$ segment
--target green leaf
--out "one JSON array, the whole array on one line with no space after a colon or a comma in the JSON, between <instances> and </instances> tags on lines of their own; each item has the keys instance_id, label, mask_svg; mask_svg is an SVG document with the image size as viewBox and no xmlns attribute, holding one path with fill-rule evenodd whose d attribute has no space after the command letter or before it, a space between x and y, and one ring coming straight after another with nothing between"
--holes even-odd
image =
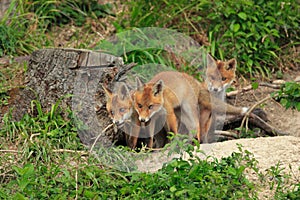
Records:
<instances>
[{"instance_id":1,"label":"green leaf","mask_svg":"<svg viewBox=\"0 0 300 200\"><path fill-rule=\"evenodd\" d=\"M234 24L233 26L233 30L234 32L238 32L239 28L240 30L240 25L238 24Z\"/></svg>"},{"instance_id":2,"label":"green leaf","mask_svg":"<svg viewBox=\"0 0 300 200\"><path fill-rule=\"evenodd\" d=\"M267 16L266 18L265 16L265 19L273 22L276 22L276 19L275 18L271 16Z\"/></svg>"},{"instance_id":3,"label":"green leaf","mask_svg":"<svg viewBox=\"0 0 300 200\"><path fill-rule=\"evenodd\" d=\"M170 189L171 192L175 192L177 190L175 186L172 186Z\"/></svg>"},{"instance_id":4,"label":"green leaf","mask_svg":"<svg viewBox=\"0 0 300 200\"><path fill-rule=\"evenodd\" d=\"M258 88L259 84L258 82L253 82L252 85L252 87L254 90Z\"/></svg>"},{"instance_id":5,"label":"green leaf","mask_svg":"<svg viewBox=\"0 0 300 200\"><path fill-rule=\"evenodd\" d=\"M248 58L247 62L247 66L251 67L253 64L253 60Z\"/></svg>"},{"instance_id":6,"label":"green leaf","mask_svg":"<svg viewBox=\"0 0 300 200\"><path fill-rule=\"evenodd\" d=\"M247 18L247 17L246 13L242 12L238 13L239 18L243 19L244 20L248 19Z\"/></svg>"},{"instance_id":7,"label":"green leaf","mask_svg":"<svg viewBox=\"0 0 300 200\"><path fill-rule=\"evenodd\" d=\"M300 110L300 102L297 102L296 104L296 108L299 112Z\"/></svg>"},{"instance_id":8,"label":"green leaf","mask_svg":"<svg viewBox=\"0 0 300 200\"><path fill-rule=\"evenodd\" d=\"M84 192L84 196L88 198L94 198L96 194L95 192L89 190L85 190Z\"/></svg>"},{"instance_id":9,"label":"green leaf","mask_svg":"<svg viewBox=\"0 0 300 200\"><path fill-rule=\"evenodd\" d=\"M13 198L13 199L20 200L24 200L29 199L27 198L20 193L18 191Z\"/></svg>"}]
</instances>

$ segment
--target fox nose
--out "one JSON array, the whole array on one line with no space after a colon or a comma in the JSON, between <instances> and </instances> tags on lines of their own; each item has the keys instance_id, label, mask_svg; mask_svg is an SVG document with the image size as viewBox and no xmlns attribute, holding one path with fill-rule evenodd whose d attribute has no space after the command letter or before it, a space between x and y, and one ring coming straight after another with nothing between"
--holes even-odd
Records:
<instances>
[{"instance_id":1,"label":"fox nose","mask_svg":"<svg viewBox=\"0 0 300 200\"><path fill-rule=\"evenodd\" d=\"M145 122L146 120L143 118L140 119L141 122Z\"/></svg>"}]
</instances>

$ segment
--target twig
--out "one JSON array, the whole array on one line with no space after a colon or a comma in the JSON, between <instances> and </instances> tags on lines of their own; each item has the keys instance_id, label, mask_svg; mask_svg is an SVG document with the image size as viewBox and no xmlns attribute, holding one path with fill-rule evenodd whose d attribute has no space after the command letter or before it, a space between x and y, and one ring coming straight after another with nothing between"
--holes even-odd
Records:
<instances>
[{"instance_id":1,"label":"twig","mask_svg":"<svg viewBox=\"0 0 300 200\"><path fill-rule=\"evenodd\" d=\"M275 129L275 128L266 122L258 116L254 114L253 114L251 119L250 117L250 122L251 120L254 125L254 123L259 127L260 127L267 132L268 132L268 135L273 136L278 136L278 135L282 136L289 135L285 133ZM272 133L273 135L269 134Z\"/></svg>"},{"instance_id":2,"label":"twig","mask_svg":"<svg viewBox=\"0 0 300 200\"><path fill-rule=\"evenodd\" d=\"M242 121L240 128L241 131L243 127L246 119L247 119L246 130L247 133L248 129L248 118L249 116L256 107L261 104L270 99L272 99L272 97L273 96L269 95L268 96L261 100L256 103L251 107L250 108L245 114Z\"/></svg>"},{"instance_id":3,"label":"twig","mask_svg":"<svg viewBox=\"0 0 300 200\"><path fill-rule=\"evenodd\" d=\"M32 139L34 138L32 137L38 136L42 133L35 133L37 134L33 134L31 135L29 140L31 140L29 141L33 143Z\"/></svg>"},{"instance_id":4,"label":"twig","mask_svg":"<svg viewBox=\"0 0 300 200\"><path fill-rule=\"evenodd\" d=\"M251 90L253 89L252 85L249 85L241 89L229 92L226 95L227 97L236 96L237 94ZM277 82L275 80L272 85L272 83L263 82L259 83L259 86L262 86L271 88L276 89L280 89L282 84L284 84L284 82L275 83Z\"/></svg>"},{"instance_id":5,"label":"twig","mask_svg":"<svg viewBox=\"0 0 300 200\"><path fill-rule=\"evenodd\" d=\"M98 140L103 133L105 132L115 124L112 123L110 124L98 135L93 144L91 147L90 152L89 150L90 154L92 152L95 145Z\"/></svg>"},{"instance_id":6,"label":"twig","mask_svg":"<svg viewBox=\"0 0 300 200\"><path fill-rule=\"evenodd\" d=\"M75 189L76 187L76 193L75 200L79 199L78 198L78 170L76 167L75 178L76 184Z\"/></svg>"},{"instance_id":7,"label":"twig","mask_svg":"<svg viewBox=\"0 0 300 200\"><path fill-rule=\"evenodd\" d=\"M249 123L248 122L249 115L251 118L253 118L249 120L253 122L251 123L255 123L256 125L264 130L270 134L270 133L274 134L271 136L280 135L287 135L287 134L280 131L276 129L258 116L252 112L255 108L257 106L263 103L268 100L272 99L272 98L277 96L277 94L276 93L273 97L270 95L261 100L252 106L247 112L244 116L240 127L240 130L242 130L242 128L244 125L246 118L247 120L247 122L245 123ZM248 125L246 124L246 131L248 131Z\"/></svg>"},{"instance_id":8,"label":"twig","mask_svg":"<svg viewBox=\"0 0 300 200\"><path fill-rule=\"evenodd\" d=\"M128 71L132 68L138 64L136 63L129 63L129 64L124 66L115 76L116 77L114 77L112 82L117 81L119 81L122 76Z\"/></svg>"},{"instance_id":9,"label":"twig","mask_svg":"<svg viewBox=\"0 0 300 200\"><path fill-rule=\"evenodd\" d=\"M55 153L65 153L63 152L72 153L78 153L82 155L87 155L90 153L85 151L81 151L66 149L58 149L56 150L51 150Z\"/></svg>"},{"instance_id":10,"label":"twig","mask_svg":"<svg viewBox=\"0 0 300 200\"><path fill-rule=\"evenodd\" d=\"M16 150L0 150L0 152L9 153L20 153L20 151Z\"/></svg>"},{"instance_id":11,"label":"twig","mask_svg":"<svg viewBox=\"0 0 300 200\"><path fill-rule=\"evenodd\" d=\"M194 25L189 19L186 13L187 12L183 12L185 19L191 26L197 34L199 31L198 30Z\"/></svg>"},{"instance_id":12,"label":"twig","mask_svg":"<svg viewBox=\"0 0 300 200\"><path fill-rule=\"evenodd\" d=\"M0 176L14 177L16 177L14 175L10 174L7 173L11 171L12 170L5 172L0 174Z\"/></svg>"},{"instance_id":13,"label":"twig","mask_svg":"<svg viewBox=\"0 0 300 200\"><path fill-rule=\"evenodd\" d=\"M226 93L227 98L228 97L235 96L240 93L251 90L252 89L252 85L248 85L250 86L247 86L241 89L233 91Z\"/></svg>"},{"instance_id":14,"label":"twig","mask_svg":"<svg viewBox=\"0 0 300 200\"><path fill-rule=\"evenodd\" d=\"M83 151L79 151L67 149L54 149L56 150L52 150L52 152L57 153L62 153L66 152L71 153L80 153L81 155L85 155L89 154L89 152ZM20 153L23 151L13 150L0 150L0 152L9 153Z\"/></svg>"},{"instance_id":15,"label":"twig","mask_svg":"<svg viewBox=\"0 0 300 200\"><path fill-rule=\"evenodd\" d=\"M260 84L259 82L259 86L263 86L268 87L275 89L280 89L282 84L273 84L265 82L261 82Z\"/></svg>"},{"instance_id":16,"label":"twig","mask_svg":"<svg viewBox=\"0 0 300 200\"><path fill-rule=\"evenodd\" d=\"M215 130L215 134L224 136L229 137L238 138L238 135L235 133L234 133L227 131Z\"/></svg>"}]
</instances>

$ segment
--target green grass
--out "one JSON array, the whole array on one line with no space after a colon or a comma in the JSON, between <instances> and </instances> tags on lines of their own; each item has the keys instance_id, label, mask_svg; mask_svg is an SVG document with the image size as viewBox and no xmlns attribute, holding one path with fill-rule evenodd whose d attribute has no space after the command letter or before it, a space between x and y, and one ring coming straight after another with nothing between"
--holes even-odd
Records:
<instances>
[{"instance_id":1,"label":"green grass","mask_svg":"<svg viewBox=\"0 0 300 200\"><path fill-rule=\"evenodd\" d=\"M96 154L91 153L81 145L77 134L76 121L72 113L68 110L61 110L59 100L49 112L42 112L40 102L33 101L32 106L37 115L26 115L19 121L12 121L8 114L4 116L4 123L0 132L0 150L1 154L0 161L1 166L0 171L1 176L0 183L0 199L42 199L46 198L57 199L72 199L76 198L85 199L178 199L191 199L195 198L208 199L256 199L259 188L265 183L266 177L275 177L266 186L275 191L275 198L280 199L284 197L295 199L299 198L299 188L295 187L300 183L290 183L291 175L284 174L279 164L271 167L266 174L260 173L257 167L257 161L250 152L242 150L242 146L238 147L239 151L219 160L210 158L202 160L192 154L195 146L185 143L186 139L180 137L168 146L171 153L178 152L182 157L176 158L165 164L161 169L154 173L147 173L135 171L120 170L106 165L102 158L115 155L120 150L109 151L102 149L95 150ZM252 171L262 182L251 182L245 175L246 171ZM134 153L123 148L124 155L135 154L144 154L151 157L151 152ZM192 157L188 160L183 159L184 151ZM129 162L123 160L123 164L129 165ZM134 162L130 165L134 167Z\"/></svg>"},{"instance_id":2,"label":"green grass","mask_svg":"<svg viewBox=\"0 0 300 200\"><path fill-rule=\"evenodd\" d=\"M29 54L33 51L39 48L53 46L55 38L50 38L46 36L53 26L63 26L67 24L73 24L76 26L84 26L88 18L95 20L111 15L115 15L111 12L112 6L111 4L99 4L96 0L88 1L79 1L65 0L61 1L57 0L49 1L51 0L12 0L10 5L4 16L0 21L0 56L7 55L20 55Z\"/></svg>"}]
</instances>

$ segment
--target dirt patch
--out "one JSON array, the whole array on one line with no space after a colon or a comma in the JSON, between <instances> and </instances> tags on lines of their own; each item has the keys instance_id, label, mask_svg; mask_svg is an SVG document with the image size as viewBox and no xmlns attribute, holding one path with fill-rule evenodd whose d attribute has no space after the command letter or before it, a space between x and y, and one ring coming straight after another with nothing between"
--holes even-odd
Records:
<instances>
[{"instance_id":1,"label":"dirt patch","mask_svg":"<svg viewBox=\"0 0 300 200\"><path fill-rule=\"evenodd\" d=\"M277 129L289 135L300 137L300 113L296 110L289 109L285 109L282 105L273 99L270 99L258 106L263 109L266 113L270 124ZM268 87L264 86L260 86L256 89L245 92L240 93L233 98L226 100L230 103L237 106L245 106L250 107L259 101L265 98L270 94L278 90ZM294 80L300 77L300 71L294 73L298 74Z\"/></svg>"},{"instance_id":2,"label":"dirt patch","mask_svg":"<svg viewBox=\"0 0 300 200\"><path fill-rule=\"evenodd\" d=\"M238 152L237 144L241 144L243 150L247 150L252 153L253 153L254 157L258 162L258 167L261 173L267 175L266 178L270 180L263 180L266 181L273 181L273 177L269 176L267 170L271 167L279 164L280 168L283 168L283 173L291 174L291 182L295 183L300 181L300 170L298 170L300 166L300 138L291 136L279 136L275 137L248 139L244 139L234 140L211 144L204 144L202 148L207 148L211 150L207 154L219 159L223 157L228 157L234 152ZM267 185L260 183L258 175L255 173L247 170L247 177L252 181L260 185L259 199L270 199L274 193L274 191L271 191Z\"/></svg>"}]
</instances>

